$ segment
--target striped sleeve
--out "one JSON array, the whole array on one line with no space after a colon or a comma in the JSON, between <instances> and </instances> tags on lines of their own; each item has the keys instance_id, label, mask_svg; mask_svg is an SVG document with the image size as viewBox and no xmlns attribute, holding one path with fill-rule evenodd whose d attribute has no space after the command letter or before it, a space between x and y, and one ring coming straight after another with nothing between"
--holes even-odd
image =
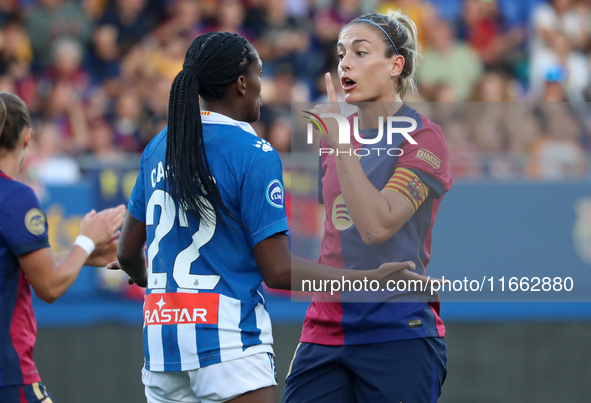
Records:
<instances>
[{"instance_id":1,"label":"striped sleeve","mask_svg":"<svg viewBox=\"0 0 591 403\"><path fill-rule=\"evenodd\" d=\"M428 195L428 188L419 177L413 172L405 168L397 168L392 176L384 188L384 190L389 190L397 192L406 198L413 210L413 214L417 210L426 199Z\"/></svg>"}]
</instances>

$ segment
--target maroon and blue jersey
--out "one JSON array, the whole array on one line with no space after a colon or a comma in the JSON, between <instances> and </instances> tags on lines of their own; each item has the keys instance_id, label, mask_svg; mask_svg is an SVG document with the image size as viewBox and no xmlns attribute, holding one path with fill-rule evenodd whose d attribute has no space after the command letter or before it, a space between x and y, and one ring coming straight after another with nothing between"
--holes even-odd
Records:
<instances>
[{"instance_id":1,"label":"maroon and blue jersey","mask_svg":"<svg viewBox=\"0 0 591 403\"><path fill-rule=\"evenodd\" d=\"M319 201L325 205L326 214L319 263L337 268L360 270L377 269L382 263L410 261L415 263L417 273L426 275L426 269L431 257L432 230L439 207L445 193L450 190L453 182L448 170L448 147L441 128L408 106L404 104L394 116L413 118L417 123L417 128L409 134L418 144L412 144L401 135L392 135L392 144L387 144L387 135L375 144L359 144L351 134L351 141L355 148L369 148L371 152L359 152L361 165L370 182L380 191L388 187L395 172L402 172L412 180L408 183L411 206L418 207L408 222L386 241L372 245L365 244L350 217L340 188L334 155L323 153L320 158L319 181ZM338 300L325 293L316 293L307 312L303 327L301 342L329 345L352 345L428 337L444 337L445 329L439 315L439 296L429 300L414 298L399 299L407 302L343 302L343 293ZM378 129L367 129L360 132L363 139L377 138ZM377 301L392 300L392 293L382 293ZM423 183L429 188L428 195L420 189ZM393 123L399 127L408 127L408 123ZM402 149L402 155L395 151L386 152L394 148ZM328 148L323 138L319 147ZM352 115L349 120L353 128Z\"/></svg>"},{"instance_id":2,"label":"maroon and blue jersey","mask_svg":"<svg viewBox=\"0 0 591 403\"><path fill-rule=\"evenodd\" d=\"M12 179L0 171L0 388L9 386L34 384L41 381L32 358L36 337L36 322L32 306L30 284L19 264L18 256L40 249L49 247L46 217L42 210L38 199L32 189Z\"/></svg>"}]
</instances>

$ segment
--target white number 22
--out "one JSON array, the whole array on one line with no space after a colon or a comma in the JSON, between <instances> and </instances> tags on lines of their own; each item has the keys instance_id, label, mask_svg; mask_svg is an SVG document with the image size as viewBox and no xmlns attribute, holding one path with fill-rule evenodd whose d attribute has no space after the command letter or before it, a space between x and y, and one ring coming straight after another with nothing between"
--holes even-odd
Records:
<instances>
[{"instance_id":1,"label":"white number 22","mask_svg":"<svg viewBox=\"0 0 591 403\"><path fill-rule=\"evenodd\" d=\"M199 275L190 273L191 264L200 257L200 248L211 240L214 234L216 224L214 216L214 223L204 220L200 222L199 230L192 235L192 243L178 254L174 262L172 275L179 288L191 289L214 290L220 279L220 275ZM154 239L148 247L148 288L166 288L167 282L167 272L157 273L153 272L153 262L160 249L159 245L161 240L173 229L177 210L175 202L168 193L156 188L148 202L146 214L146 225L154 225L155 206L161 206L160 220L155 230ZM179 210L179 223L181 227L189 228L186 211ZM211 208L210 203L205 199L202 200Z\"/></svg>"}]
</instances>

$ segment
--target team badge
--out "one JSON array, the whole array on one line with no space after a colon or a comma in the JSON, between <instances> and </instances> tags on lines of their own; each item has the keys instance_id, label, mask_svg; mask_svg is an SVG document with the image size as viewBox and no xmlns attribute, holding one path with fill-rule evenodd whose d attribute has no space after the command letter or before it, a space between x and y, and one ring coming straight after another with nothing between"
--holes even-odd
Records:
<instances>
[{"instance_id":1,"label":"team badge","mask_svg":"<svg viewBox=\"0 0 591 403\"><path fill-rule=\"evenodd\" d=\"M344 198L341 193L333 202L332 213L332 223L336 229L342 231L349 228L354 224L345 204Z\"/></svg>"},{"instance_id":2,"label":"team badge","mask_svg":"<svg viewBox=\"0 0 591 403\"><path fill-rule=\"evenodd\" d=\"M270 143L263 139L260 139L259 141L258 139L254 145L256 147L263 150L265 152L269 152L273 150L272 145L271 147Z\"/></svg>"},{"instance_id":3,"label":"team badge","mask_svg":"<svg viewBox=\"0 0 591 403\"><path fill-rule=\"evenodd\" d=\"M36 235L41 235L45 233L46 229L45 227L46 223L46 216L41 210L37 208L33 208L26 213L25 220L25 225L27 229L31 234Z\"/></svg>"},{"instance_id":4,"label":"team badge","mask_svg":"<svg viewBox=\"0 0 591 403\"><path fill-rule=\"evenodd\" d=\"M284 208L284 194L283 187L279 180L272 180L268 185L266 191L266 198L269 204L270 204L274 207L279 208Z\"/></svg>"},{"instance_id":5,"label":"team badge","mask_svg":"<svg viewBox=\"0 0 591 403\"><path fill-rule=\"evenodd\" d=\"M573 231L573 238L575 250L580 258L587 263L591 265L591 198L586 198L577 202L575 206L576 216L577 214L575 225Z\"/></svg>"},{"instance_id":6,"label":"team badge","mask_svg":"<svg viewBox=\"0 0 591 403\"><path fill-rule=\"evenodd\" d=\"M424 200L427 192L425 186L421 182L419 178L415 176L408 184L407 188L412 198L416 201L420 203Z\"/></svg>"}]
</instances>

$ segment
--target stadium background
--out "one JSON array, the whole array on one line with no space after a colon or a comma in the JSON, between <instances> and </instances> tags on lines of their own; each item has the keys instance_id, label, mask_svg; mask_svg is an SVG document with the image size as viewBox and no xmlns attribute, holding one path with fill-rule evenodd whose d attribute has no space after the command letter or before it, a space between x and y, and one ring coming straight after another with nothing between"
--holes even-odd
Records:
<instances>
[{"instance_id":1,"label":"stadium background","mask_svg":"<svg viewBox=\"0 0 591 403\"><path fill-rule=\"evenodd\" d=\"M21 179L35 188L48 214L51 242L58 251L70 246L82 214L93 208L103 208L126 200L135 181L141 149L166 123L168 92L192 38L210 30L234 31L248 38L257 47L264 64L262 117L254 129L283 154L286 184L312 211L315 207L315 182L308 176L289 171L290 160L298 156L291 150L290 111L292 102L324 101L323 72L336 70L335 43L341 25L364 12L398 7L417 22L424 56L419 71L420 95L407 101L444 102L452 109L438 115L448 139L455 186L443 205L435 230L431 273L459 273L466 269L494 273L494 268L502 265L521 270L545 269L561 275L588 270L591 263L590 116L591 1L583 0L401 0L397 1L325 0L168 0L0 1L0 90L18 93L34 113L34 142ZM449 352L449 371L441 402L589 402L588 381L591 374L591 304L582 303L444 303L441 316L446 323ZM35 356L43 380L58 402L144 402L140 376L142 362L141 291L128 285L115 273L87 268L66 295L53 305L34 300L40 330ZM284 378L298 338L306 306L278 294L269 296L269 308L273 320L279 378ZM320 228L317 214L291 217L292 229L317 245ZM467 102L481 102L485 109L466 114ZM518 103L527 109L517 117L505 112ZM558 102L558 115L539 102Z\"/></svg>"}]
</instances>

